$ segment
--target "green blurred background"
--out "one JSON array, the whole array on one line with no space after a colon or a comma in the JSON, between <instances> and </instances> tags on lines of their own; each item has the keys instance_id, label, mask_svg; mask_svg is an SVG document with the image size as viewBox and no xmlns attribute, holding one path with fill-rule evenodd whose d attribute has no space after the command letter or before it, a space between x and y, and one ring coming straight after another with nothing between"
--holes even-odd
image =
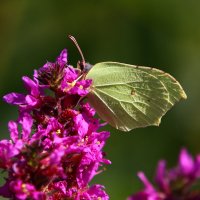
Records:
<instances>
[{"instance_id":1,"label":"green blurred background","mask_svg":"<svg viewBox=\"0 0 200 200\"><path fill-rule=\"evenodd\" d=\"M136 175L137 171L141 170L145 171L149 178L153 177L157 161L164 158L168 160L169 167L175 165L181 147L187 147L193 155L200 152L200 108L199 104L200 92L200 1L172 0L165 1L155 0L129 0L75 1L59 0L55 1L15 0L0 0L0 88L1 98L4 94L14 91L24 91L21 79L23 75L31 76L34 69L42 66L48 60L53 62L61 50L66 47L69 54L69 62L74 65L80 57L76 49L67 38L67 34L71 34L76 37L88 62L92 64L102 61L114 61L147 66L156 67L170 73L179 80L188 95L188 99L177 104L162 120L160 127L150 127L143 129L136 129L129 133L123 133L107 126L111 132L111 136L106 145L105 149L108 158L112 161L112 165L107 167L106 171L96 177L92 182L104 184L111 200L122 200L135 191L142 187ZM0 138L8 137L7 122L11 119L17 119L17 109L0 101L0 117L1 133Z\"/></svg>"}]
</instances>

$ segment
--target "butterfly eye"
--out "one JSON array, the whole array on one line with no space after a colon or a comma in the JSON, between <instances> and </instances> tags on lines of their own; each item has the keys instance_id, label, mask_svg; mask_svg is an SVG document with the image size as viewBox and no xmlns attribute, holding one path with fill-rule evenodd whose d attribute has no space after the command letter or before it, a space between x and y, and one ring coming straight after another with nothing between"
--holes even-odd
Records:
<instances>
[{"instance_id":1,"label":"butterfly eye","mask_svg":"<svg viewBox=\"0 0 200 200\"><path fill-rule=\"evenodd\" d=\"M88 73L93 66L94 65L92 65L88 63L86 63L84 68L83 71L84 73Z\"/></svg>"}]
</instances>

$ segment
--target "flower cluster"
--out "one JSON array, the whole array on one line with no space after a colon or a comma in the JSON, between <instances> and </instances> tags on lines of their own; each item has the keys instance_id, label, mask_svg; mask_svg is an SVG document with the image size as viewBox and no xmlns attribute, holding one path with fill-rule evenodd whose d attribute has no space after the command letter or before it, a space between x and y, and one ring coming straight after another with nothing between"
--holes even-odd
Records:
<instances>
[{"instance_id":1,"label":"flower cluster","mask_svg":"<svg viewBox=\"0 0 200 200\"><path fill-rule=\"evenodd\" d=\"M169 170L166 170L166 162L163 160L159 161L156 172L155 181L158 187L155 187L150 183L142 171L137 174L144 185L144 189L141 191L129 197L128 200L200 200L200 192L198 182L200 179L200 155L197 155L195 159L188 153L186 149L182 149L180 153L178 166Z\"/></svg>"},{"instance_id":2,"label":"flower cluster","mask_svg":"<svg viewBox=\"0 0 200 200\"><path fill-rule=\"evenodd\" d=\"M100 167L104 164L110 164L110 161L105 158L105 154L102 150L107 138L109 137L109 132L104 131L98 132L98 130L102 125L98 119L94 118L95 112L86 101L84 97L88 94L92 80L85 80L81 71L67 64L67 51L64 49L54 63L48 62L38 70L34 71L33 80L25 76L22 79L28 94L11 93L4 96L4 100L8 103L17 106L19 111L19 118L15 121L9 121L8 126L11 140L0 140L0 168L8 173L4 184L0 189L0 195L12 199L23 200L27 199L40 200L55 200L59 199L78 200L91 199L106 200L109 198L102 185L98 185L89 186L89 183L93 177L101 171Z\"/></svg>"}]
</instances>

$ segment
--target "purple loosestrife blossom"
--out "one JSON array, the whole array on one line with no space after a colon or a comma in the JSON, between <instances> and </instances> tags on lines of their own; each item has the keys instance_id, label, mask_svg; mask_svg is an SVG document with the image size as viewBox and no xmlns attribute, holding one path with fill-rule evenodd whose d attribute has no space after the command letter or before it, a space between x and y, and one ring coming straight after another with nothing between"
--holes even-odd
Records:
<instances>
[{"instance_id":1,"label":"purple loosestrife blossom","mask_svg":"<svg viewBox=\"0 0 200 200\"><path fill-rule=\"evenodd\" d=\"M127 199L130 200L200 200L199 182L200 180L200 155L197 155L194 160L191 155L187 151L186 149L182 149L179 156L179 162L176 167L169 170L166 169L166 162L163 160L159 161L156 172L155 180L156 186L150 183L142 171L137 174L144 185L144 189L141 191L134 194Z\"/></svg>"},{"instance_id":2,"label":"purple loosestrife blossom","mask_svg":"<svg viewBox=\"0 0 200 200\"><path fill-rule=\"evenodd\" d=\"M38 70L35 70L33 79L24 76L22 79L27 90L28 94L11 93L4 96L4 100L8 103L18 106L19 116L16 121L10 121L8 124L10 135L10 140L4 140L0 141L0 168L8 173L4 185L0 187L0 195L12 199L23 200L27 199L40 200L56 200L58 199L77 200L92 199L105 200L109 199L102 185L97 185L89 186L89 183L95 175L101 171L100 167L104 164L110 164L110 161L105 158L105 154L102 150L110 133L105 131L98 132L99 127L101 127L100 121L94 117L95 111L88 103L84 103L84 97L89 91L92 80L83 80L80 71L67 64L67 51L63 50L55 63L48 62ZM51 90L51 95L47 95L46 90Z\"/></svg>"}]
</instances>

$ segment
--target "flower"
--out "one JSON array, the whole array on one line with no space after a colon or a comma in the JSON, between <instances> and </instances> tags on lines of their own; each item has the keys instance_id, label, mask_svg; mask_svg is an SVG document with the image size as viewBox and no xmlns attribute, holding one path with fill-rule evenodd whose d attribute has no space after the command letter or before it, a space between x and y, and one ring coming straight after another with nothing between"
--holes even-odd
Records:
<instances>
[{"instance_id":1,"label":"flower","mask_svg":"<svg viewBox=\"0 0 200 200\"><path fill-rule=\"evenodd\" d=\"M26 90L27 88L28 93L27 95L16 93L10 93L8 94L3 97L4 101L5 101L10 104L14 105L18 105L20 110L23 112L23 111L27 110L31 110L32 108L36 108L40 104L42 103L40 98L43 93L43 92L42 88L40 88L37 82L33 80L28 77L24 76L22 79L24 83Z\"/></svg>"},{"instance_id":2,"label":"flower","mask_svg":"<svg viewBox=\"0 0 200 200\"><path fill-rule=\"evenodd\" d=\"M193 159L192 157L184 147L180 152L178 165L174 168L167 170L166 167L166 161L162 160L158 162L155 179L156 186L152 185L145 176L143 172L138 173L138 176L145 186L143 190L134 194L127 199L130 200L176 200L180 199L193 200L200 200L200 192L193 187L198 183L200 178L200 174L199 155L198 155Z\"/></svg>"},{"instance_id":3,"label":"flower","mask_svg":"<svg viewBox=\"0 0 200 200\"><path fill-rule=\"evenodd\" d=\"M89 88L92 82L92 80L78 80L79 75L80 71L75 69L71 67L68 67L66 71L66 73L64 77L62 82L61 83L61 88L63 92L70 94L78 94L80 96L84 96L89 93Z\"/></svg>"},{"instance_id":4,"label":"flower","mask_svg":"<svg viewBox=\"0 0 200 200\"><path fill-rule=\"evenodd\" d=\"M81 100L88 94L92 80L84 80L80 70L74 68L67 63L67 51L64 49L54 63L48 62L38 70L34 71L33 80L25 75L22 79L27 90L27 94L13 93L7 94L2 98L8 103L17 106L19 110L19 115L16 121L11 120L8 124L11 140L0 140L0 168L6 170L8 175L5 179L5 184L0 187L0 195L12 199L17 199L21 200L28 199L38 200L75 199L96 199L107 200L109 198L105 191L103 186L97 184L90 186L88 185L94 176L101 172L101 166L105 164L112 164L109 160L105 158L105 154L102 150L110 134L106 131L99 132L98 129L102 126L97 118L94 118L95 111L89 104Z\"/></svg>"}]
</instances>

